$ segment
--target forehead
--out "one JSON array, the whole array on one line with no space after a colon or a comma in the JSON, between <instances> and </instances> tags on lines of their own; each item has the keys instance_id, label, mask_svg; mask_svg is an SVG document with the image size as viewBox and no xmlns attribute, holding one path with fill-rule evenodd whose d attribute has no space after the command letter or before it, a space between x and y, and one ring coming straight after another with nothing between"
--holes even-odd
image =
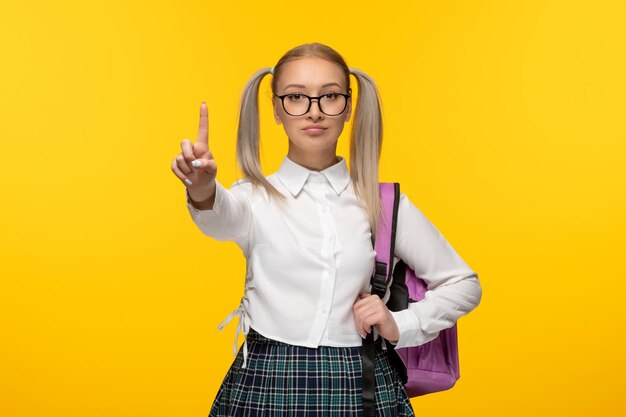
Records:
<instances>
[{"instance_id":1,"label":"forehead","mask_svg":"<svg viewBox=\"0 0 626 417\"><path fill-rule=\"evenodd\" d=\"M341 87L345 87L344 75L340 66L336 64L321 58L311 57L302 58L286 63L283 68L278 82L278 86L281 90L299 88L306 88L312 90L323 88L324 86L337 84Z\"/></svg>"}]
</instances>

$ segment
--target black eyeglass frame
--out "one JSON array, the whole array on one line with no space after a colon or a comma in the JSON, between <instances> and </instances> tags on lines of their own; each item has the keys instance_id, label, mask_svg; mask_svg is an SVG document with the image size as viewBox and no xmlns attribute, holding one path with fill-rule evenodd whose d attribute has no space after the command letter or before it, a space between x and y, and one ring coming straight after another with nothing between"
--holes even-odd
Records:
<instances>
[{"instance_id":1,"label":"black eyeglass frame","mask_svg":"<svg viewBox=\"0 0 626 417\"><path fill-rule=\"evenodd\" d=\"M285 112L290 115L295 117L302 116L309 112L314 99L318 100L318 106L321 112L329 116L337 116L342 114L346 110L348 103L348 101L351 97L351 93L352 89L350 87L348 90L348 94L343 93L331 92L325 93L324 95L315 97L311 96L301 93L290 93L278 96L274 92L273 95L281 100L282 106ZM329 114L323 111L320 102L321 98L329 94L334 94L344 96L346 99L343 110L336 114ZM303 96L308 98L309 102L307 109L304 113L296 115L292 114L287 111L285 107L284 102L284 98L291 95L298 95Z\"/></svg>"}]
</instances>

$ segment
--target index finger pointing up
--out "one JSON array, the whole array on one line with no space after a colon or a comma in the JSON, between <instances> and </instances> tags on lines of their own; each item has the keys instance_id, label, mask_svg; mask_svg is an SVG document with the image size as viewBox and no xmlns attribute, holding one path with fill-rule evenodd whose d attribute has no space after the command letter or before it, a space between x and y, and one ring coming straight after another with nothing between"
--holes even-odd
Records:
<instances>
[{"instance_id":1,"label":"index finger pointing up","mask_svg":"<svg viewBox=\"0 0 626 417\"><path fill-rule=\"evenodd\" d=\"M200 117L199 128L198 132L197 143L202 143L208 146L208 111L207 104L203 101L200 107Z\"/></svg>"}]
</instances>

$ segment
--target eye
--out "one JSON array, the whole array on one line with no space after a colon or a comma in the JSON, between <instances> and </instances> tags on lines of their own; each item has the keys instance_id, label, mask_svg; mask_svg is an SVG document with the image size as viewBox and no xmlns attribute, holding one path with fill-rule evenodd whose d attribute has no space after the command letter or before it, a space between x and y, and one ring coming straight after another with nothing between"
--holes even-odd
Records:
<instances>
[{"instance_id":1,"label":"eye","mask_svg":"<svg viewBox=\"0 0 626 417\"><path fill-rule=\"evenodd\" d=\"M326 93L324 96L324 98L331 101L336 99L338 96L338 94L336 93Z\"/></svg>"},{"instance_id":2,"label":"eye","mask_svg":"<svg viewBox=\"0 0 626 417\"><path fill-rule=\"evenodd\" d=\"M297 101L301 100L302 96L301 94L289 94L287 98L291 101Z\"/></svg>"}]
</instances>

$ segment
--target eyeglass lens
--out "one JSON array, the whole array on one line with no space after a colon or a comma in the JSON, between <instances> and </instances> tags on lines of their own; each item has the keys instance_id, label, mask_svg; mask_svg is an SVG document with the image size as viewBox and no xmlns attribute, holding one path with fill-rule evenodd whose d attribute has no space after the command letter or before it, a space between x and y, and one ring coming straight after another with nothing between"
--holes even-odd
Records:
<instances>
[{"instance_id":1,"label":"eyeglass lens","mask_svg":"<svg viewBox=\"0 0 626 417\"><path fill-rule=\"evenodd\" d=\"M346 97L338 94L329 93L322 96L319 100L320 110L327 115L337 115L342 113L346 106ZM285 111L292 115L297 116L305 114L309 108L310 99L306 96L302 94L290 94L284 98L283 102Z\"/></svg>"}]
</instances>

